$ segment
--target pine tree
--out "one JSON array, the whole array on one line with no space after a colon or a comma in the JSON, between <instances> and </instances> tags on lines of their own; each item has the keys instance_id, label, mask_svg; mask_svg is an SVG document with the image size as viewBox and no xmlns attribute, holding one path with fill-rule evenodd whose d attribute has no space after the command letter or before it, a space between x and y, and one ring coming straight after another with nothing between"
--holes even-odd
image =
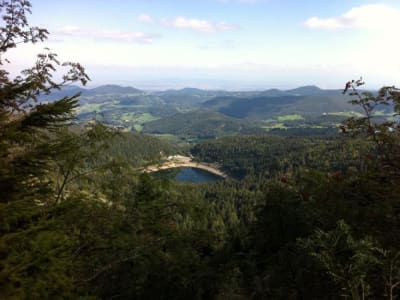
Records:
<instances>
[{"instance_id":1,"label":"pine tree","mask_svg":"<svg viewBox=\"0 0 400 300\"><path fill-rule=\"evenodd\" d=\"M40 97L73 82L78 81L85 85L89 78L79 63L60 63L56 55L46 48L44 53L38 55L33 67L21 71L20 75L14 77L6 70L13 64L6 58L8 50L22 43L34 43L45 41L49 32L42 28L29 26L26 15L32 12L30 1L18 0L5 0L0 2L1 25L0 30L0 292L0 298L53 298L58 291L65 291L65 296L72 287L72 279L68 274L72 263L60 254L65 252L71 242L67 233L62 231L60 225L54 217L56 210L55 183L52 174L55 156L71 149L65 148L59 138L59 129L68 125L75 116L75 109L78 104L77 95L49 103L40 103ZM66 68L66 72L61 81L56 81L53 76L58 68Z\"/></svg>"}]
</instances>

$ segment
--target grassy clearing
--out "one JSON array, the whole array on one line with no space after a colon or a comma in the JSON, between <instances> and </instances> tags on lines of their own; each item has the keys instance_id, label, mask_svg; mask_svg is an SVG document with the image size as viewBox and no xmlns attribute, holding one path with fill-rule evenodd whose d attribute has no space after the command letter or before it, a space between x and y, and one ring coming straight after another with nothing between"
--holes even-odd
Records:
<instances>
[{"instance_id":1,"label":"grassy clearing","mask_svg":"<svg viewBox=\"0 0 400 300\"><path fill-rule=\"evenodd\" d=\"M116 119L120 119L115 121L131 122L136 124L141 125L147 122L153 121L158 119L160 118L155 117L149 113L131 112L124 112L126 113L122 113L120 116L116 115L115 116Z\"/></svg>"},{"instance_id":2,"label":"grassy clearing","mask_svg":"<svg viewBox=\"0 0 400 300\"><path fill-rule=\"evenodd\" d=\"M122 115L121 113L120 119L125 122L131 122L135 121L136 117L135 119L135 113L123 113Z\"/></svg>"},{"instance_id":3,"label":"grassy clearing","mask_svg":"<svg viewBox=\"0 0 400 300\"><path fill-rule=\"evenodd\" d=\"M289 114L291 115L287 115L279 116L277 118L278 122L293 121L300 120L304 120L303 116L302 116L299 114Z\"/></svg>"},{"instance_id":4,"label":"grassy clearing","mask_svg":"<svg viewBox=\"0 0 400 300\"><path fill-rule=\"evenodd\" d=\"M265 129L267 131L274 129L285 129L289 128L282 123L275 123L275 124L268 126L262 126L261 128Z\"/></svg>"},{"instance_id":5,"label":"grassy clearing","mask_svg":"<svg viewBox=\"0 0 400 300\"><path fill-rule=\"evenodd\" d=\"M141 132L143 130L143 126L140 124L136 124L133 126L134 128L137 132Z\"/></svg>"},{"instance_id":6,"label":"grassy clearing","mask_svg":"<svg viewBox=\"0 0 400 300\"><path fill-rule=\"evenodd\" d=\"M153 120L158 120L159 118L152 115L153 114L148 113L144 113L139 116L136 116L134 120L132 121L139 123L143 123L141 124L148 122L155 121Z\"/></svg>"},{"instance_id":7,"label":"grassy clearing","mask_svg":"<svg viewBox=\"0 0 400 300\"><path fill-rule=\"evenodd\" d=\"M85 105L81 105L78 109L79 113L99 112L101 112L101 104L83 104Z\"/></svg>"},{"instance_id":8,"label":"grassy clearing","mask_svg":"<svg viewBox=\"0 0 400 300\"><path fill-rule=\"evenodd\" d=\"M340 116L349 118L350 117L360 117L364 116L360 113L351 111L349 112L333 112L327 113L327 115Z\"/></svg>"},{"instance_id":9,"label":"grassy clearing","mask_svg":"<svg viewBox=\"0 0 400 300\"><path fill-rule=\"evenodd\" d=\"M153 136L166 140L170 142L176 143L181 142L181 139L179 137L172 134L150 134Z\"/></svg>"},{"instance_id":10,"label":"grassy clearing","mask_svg":"<svg viewBox=\"0 0 400 300\"><path fill-rule=\"evenodd\" d=\"M262 122L266 124L276 123L276 120L274 119L265 119L260 122Z\"/></svg>"}]
</instances>

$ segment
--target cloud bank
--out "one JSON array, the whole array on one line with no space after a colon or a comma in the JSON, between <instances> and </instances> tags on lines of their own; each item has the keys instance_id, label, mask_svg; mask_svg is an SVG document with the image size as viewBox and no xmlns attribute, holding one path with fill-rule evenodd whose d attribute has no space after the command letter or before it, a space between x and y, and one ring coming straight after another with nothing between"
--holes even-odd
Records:
<instances>
[{"instance_id":1,"label":"cloud bank","mask_svg":"<svg viewBox=\"0 0 400 300\"><path fill-rule=\"evenodd\" d=\"M341 15L327 18L322 18L314 16L306 20L304 23L305 27L316 29L326 29L330 30L346 28L356 28L379 29L385 29L392 30L400 27L400 10L388 6L383 4L369 4L352 8L352 9Z\"/></svg>"},{"instance_id":2,"label":"cloud bank","mask_svg":"<svg viewBox=\"0 0 400 300\"><path fill-rule=\"evenodd\" d=\"M153 43L155 38L157 38L160 36L147 34L142 32L130 31L123 32L123 31L110 30L90 29L83 28L72 26L68 26L60 29L56 30L56 33L64 36L68 36L80 38L89 38L97 40L134 43L149 44Z\"/></svg>"},{"instance_id":3,"label":"cloud bank","mask_svg":"<svg viewBox=\"0 0 400 300\"><path fill-rule=\"evenodd\" d=\"M137 17L137 20L143 23L151 24L155 23L163 27L190 30L195 32L206 33L214 33L233 30L240 28L238 25L224 22L214 22L209 20L192 18L188 18L183 16L179 16L172 18L165 18L157 20L151 16L146 14L142 14Z\"/></svg>"},{"instance_id":4,"label":"cloud bank","mask_svg":"<svg viewBox=\"0 0 400 300\"><path fill-rule=\"evenodd\" d=\"M232 30L239 27L236 25L223 22L219 22L217 23L206 20L186 18L181 16L171 19L165 19L161 21L164 26L182 29L187 29L199 32L209 33L213 33Z\"/></svg>"}]
</instances>

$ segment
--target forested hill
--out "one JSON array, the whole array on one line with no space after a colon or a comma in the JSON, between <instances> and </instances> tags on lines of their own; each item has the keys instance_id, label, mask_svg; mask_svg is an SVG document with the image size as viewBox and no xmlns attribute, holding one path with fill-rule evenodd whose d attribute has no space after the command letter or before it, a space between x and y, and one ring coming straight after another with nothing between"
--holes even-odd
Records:
<instances>
[{"instance_id":1,"label":"forested hill","mask_svg":"<svg viewBox=\"0 0 400 300\"><path fill-rule=\"evenodd\" d=\"M181 113L155 121L149 122L144 125L143 132L157 134L173 134L181 137L202 139L213 138L226 135L241 134L262 133L263 130L251 123L241 120L229 117L216 112L198 111Z\"/></svg>"},{"instance_id":2,"label":"forested hill","mask_svg":"<svg viewBox=\"0 0 400 300\"><path fill-rule=\"evenodd\" d=\"M346 82L346 92L353 91L354 111L323 111L329 108L339 110L348 108L345 100L312 86L287 91L233 92L186 89L180 91L150 92L110 85L88 90L72 86L80 82L85 85L90 78L79 63L60 63L56 55L46 50L16 79L6 69L17 70L19 65L8 52L24 43L30 45L47 40L48 30L27 24L31 6L29 0L1 0L0 5L0 183L0 300L29 299L225 300L295 300L299 299L322 300L350 299L355 300L399 300L400 293L400 89L385 86L376 94L361 93L362 80ZM194 159L211 162L236 176L211 183L185 183L143 173L141 166L158 163L167 155L186 152L190 146ZM291 137L267 135L266 130L295 128L300 129L341 129L337 136ZM181 143L186 147L173 146L155 137L129 131L157 133L164 137L176 134L196 144ZM89 33L92 39L94 30L71 31L84 40L80 33ZM125 41L137 36L122 32L118 33ZM114 40L117 31L111 31L104 40ZM307 110L317 114L308 120L305 115ZM59 67L65 67L65 76L59 74ZM215 22L216 29L229 26ZM198 109L205 101L208 111ZM81 99L72 95L82 91Z\"/></svg>"},{"instance_id":3,"label":"forested hill","mask_svg":"<svg viewBox=\"0 0 400 300\"><path fill-rule=\"evenodd\" d=\"M138 89L132 87L126 86L122 86L109 84L107 85L103 85L90 89L72 85L63 87L59 90L53 90L50 94L46 95L41 95L41 99L52 100L61 98L67 96L72 96L78 93L83 97L87 96L110 95L120 95L139 94L143 94L144 92Z\"/></svg>"},{"instance_id":4,"label":"forested hill","mask_svg":"<svg viewBox=\"0 0 400 300\"><path fill-rule=\"evenodd\" d=\"M349 140L338 137L334 138L284 137L269 135L237 135L200 143L196 144L191 150L192 155L201 161L218 163L224 171L238 178L243 178L250 175L255 176L269 177L269 178L288 173L294 174L301 169L310 169L328 172L345 172L350 168L360 169L360 162L354 154L361 152L367 152L368 148L368 144L361 140Z\"/></svg>"},{"instance_id":5,"label":"forested hill","mask_svg":"<svg viewBox=\"0 0 400 300\"><path fill-rule=\"evenodd\" d=\"M185 88L176 90L154 91L141 90L131 86L122 86L114 84L108 84L90 88L83 88L78 86L72 85L62 87L60 90L55 89L48 95L42 95L42 97L53 99L64 96L71 96L76 93L81 93L81 96L112 95L141 94L145 93L149 95L157 96L169 103L182 103L186 102L187 104L196 105L212 99L216 97L225 96L244 98L258 97L295 96L329 95L331 96L341 94L342 90L329 90L321 89L315 86L307 86L286 90L274 89L254 91L240 91L218 90L209 90L194 88Z\"/></svg>"},{"instance_id":6,"label":"forested hill","mask_svg":"<svg viewBox=\"0 0 400 300\"><path fill-rule=\"evenodd\" d=\"M268 96L244 98L226 96L224 97L217 97L204 103L201 107L219 112L226 115L238 118L256 119L261 120L279 116L296 114L304 116L318 116L330 113L350 111L360 111L359 108L355 108L348 102L349 98L343 96L340 91L326 92L321 91L319 93L314 92L308 95L298 95L300 94L286 95Z\"/></svg>"},{"instance_id":7,"label":"forested hill","mask_svg":"<svg viewBox=\"0 0 400 300\"><path fill-rule=\"evenodd\" d=\"M152 136L134 133L119 133L110 140L108 142L108 146L103 149L100 154L99 160L108 160L113 159L124 163L132 167L142 167L146 165L160 162L161 160L170 155L174 155L180 153L180 150L169 143Z\"/></svg>"},{"instance_id":8,"label":"forested hill","mask_svg":"<svg viewBox=\"0 0 400 300\"><path fill-rule=\"evenodd\" d=\"M245 128L253 127L266 131L277 129L288 129L295 133L319 131L330 131L337 126L347 117L360 115L361 111L359 107L352 106L349 102L350 98L342 94L341 90L324 90L312 85L289 90L272 89L259 91L240 91L204 90L193 88L186 88L178 90L154 91L144 91L131 87L123 87L116 85L106 85L91 89L85 89L74 86L65 87L60 90L54 90L49 95L41 96L40 100L46 103L65 96L70 96L80 93L79 102L80 106L77 111L79 121L84 122L97 117L105 123L123 127L128 131L143 131L151 133L157 124L165 124L165 128L157 131L164 134L175 135L174 139L179 139L185 134L181 132L175 136L176 130L172 124L178 122L171 119L174 115L184 122L185 113L192 113L195 121L200 114L206 120L225 119L226 129L220 128L210 134L200 134L202 139L207 135L211 137L227 135L236 129L236 133L252 133ZM389 117L388 113L391 108L381 105L379 111L383 120ZM191 128L187 135L193 137L200 137ZM236 119L246 119L245 124ZM206 124L202 124L196 128L201 126L210 127ZM281 131L282 134L291 133ZM151 125L146 123L154 121ZM209 112L207 117L205 111Z\"/></svg>"},{"instance_id":9,"label":"forested hill","mask_svg":"<svg viewBox=\"0 0 400 300\"><path fill-rule=\"evenodd\" d=\"M127 86L125 87L117 85L104 85L91 89L89 89L83 92L83 95L107 94L133 94L142 93L144 92L140 90L132 87Z\"/></svg>"}]
</instances>

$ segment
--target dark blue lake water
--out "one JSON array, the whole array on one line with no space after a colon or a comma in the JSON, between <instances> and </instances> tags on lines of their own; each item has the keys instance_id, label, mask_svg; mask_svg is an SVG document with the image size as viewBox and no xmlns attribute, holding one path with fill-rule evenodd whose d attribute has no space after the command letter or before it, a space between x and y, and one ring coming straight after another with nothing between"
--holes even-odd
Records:
<instances>
[{"instance_id":1,"label":"dark blue lake water","mask_svg":"<svg viewBox=\"0 0 400 300\"><path fill-rule=\"evenodd\" d=\"M204 170L193 168L185 167L181 167L183 168L165 170L154 173L153 174L158 177L173 179L181 182L196 183L200 183L211 182L223 179L222 177L213 174Z\"/></svg>"},{"instance_id":2,"label":"dark blue lake water","mask_svg":"<svg viewBox=\"0 0 400 300\"><path fill-rule=\"evenodd\" d=\"M206 182L210 182L222 179L222 177L213 174L204 170L194 168L190 168L184 167L186 168L180 168L179 172L178 173L175 177L176 180L183 182L190 182L195 183Z\"/></svg>"}]
</instances>

